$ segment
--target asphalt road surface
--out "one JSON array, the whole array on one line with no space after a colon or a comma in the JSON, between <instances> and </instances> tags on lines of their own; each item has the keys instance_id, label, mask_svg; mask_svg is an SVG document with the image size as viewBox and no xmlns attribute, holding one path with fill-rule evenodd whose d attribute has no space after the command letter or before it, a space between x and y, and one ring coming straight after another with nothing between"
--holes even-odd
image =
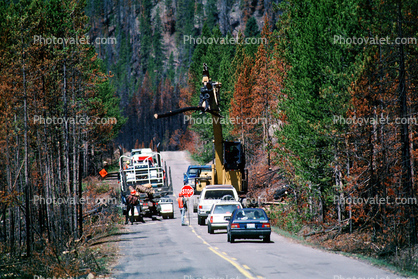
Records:
<instances>
[{"instance_id":1,"label":"asphalt road surface","mask_svg":"<svg viewBox=\"0 0 418 279\"><path fill-rule=\"evenodd\" d=\"M188 213L190 222L188 226L181 226L179 209L175 203L175 219L160 219L155 220L147 219L145 223L139 223L132 225L127 225L129 232L122 235L120 243L120 253L124 255L114 269L112 277L119 278L170 278L193 279L222 279L269 278L301 278L358 279L362 278L379 279L393 279L402 277L372 266L357 260L294 243L278 234L272 233L270 243L264 243L258 240L251 241L239 240L232 244L227 242L226 231L217 231L212 235L208 234L206 226L198 226L197 221L197 214L192 211L191 200ZM185 152L162 152L162 157L171 168L174 187L174 195L178 194L183 184L183 174L187 169L189 162Z\"/></svg>"}]
</instances>

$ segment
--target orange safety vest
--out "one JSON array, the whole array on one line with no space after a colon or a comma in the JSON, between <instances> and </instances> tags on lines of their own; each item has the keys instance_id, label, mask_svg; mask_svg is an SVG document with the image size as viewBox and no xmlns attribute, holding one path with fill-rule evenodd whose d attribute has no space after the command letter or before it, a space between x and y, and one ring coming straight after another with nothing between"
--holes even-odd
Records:
<instances>
[{"instance_id":1,"label":"orange safety vest","mask_svg":"<svg viewBox=\"0 0 418 279\"><path fill-rule=\"evenodd\" d=\"M178 200L177 198L179 208L183 208L184 204L183 206L183 198L182 197L178 197Z\"/></svg>"}]
</instances>

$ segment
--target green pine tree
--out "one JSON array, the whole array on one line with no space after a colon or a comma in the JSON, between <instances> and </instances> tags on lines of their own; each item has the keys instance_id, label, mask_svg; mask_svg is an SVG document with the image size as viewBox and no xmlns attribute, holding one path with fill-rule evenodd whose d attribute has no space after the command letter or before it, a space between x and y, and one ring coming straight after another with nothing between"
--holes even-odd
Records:
<instances>
[{"instance_id":1,"label":"green pine tree","mask_svg":"<svg viewBox=\"0 0 418 279\"><path fill-rule=\"evenodd\" d=\"M209 29L212 30L217 24L219 20L218 17L219 12L218 14L217 4L217 0L208 0L205 9L206 17L206 21L205 21L208 25Z\"/></svg>"},{"instance_id":2,"label":"green pine tree","mask_svg":"<svg viewBox=\"0 0 418 279\"><path fill-rule=\"evenodd\" d=\"M351 75L356 54L346 48L332 43L335 30L347 34L352 34L356 27L356 6L354 0L347 0L342 4L337 4L332 1L312 1L292 1L284 3L280 6L284 11L277 36L281 38L281 50L291 67L288 73L283 93L287 97L285 102L281 104L280 109L286 116L287 123L277 135L290 153L285 154L295 167L295 176L302 178L304 183L312 185L310 191L311 197L317 197L320 205L319 220L323 221L329 195L333 188L333 169L331 168L335 155L336 138L333 134L333 115L343 114L349 96L347 88L351 81Z\"/></svg>"},{"instance_id":3,"label":"green pine tree","mask_svg":"<svg viewBox=\"0 0 418 279\"><path fill-rule=\"evenodd\" d=\"M175 65L173 52L171 51L168 62L168 66L166 72L166 76L170 79L171 83L174 83L175 81Z\"/></svg>"},{"instance_id":4,"label":"green pine tree","mask_svg":"<svg viewBox=\"0 0 418 279\"><path fill-rule=\"evenodd\" d=\"M246 38L257 37L260 33L260 31L256 21L255 17L250 17L246 23L245 30L244 34Z\"/></svg>"}]
</instances>

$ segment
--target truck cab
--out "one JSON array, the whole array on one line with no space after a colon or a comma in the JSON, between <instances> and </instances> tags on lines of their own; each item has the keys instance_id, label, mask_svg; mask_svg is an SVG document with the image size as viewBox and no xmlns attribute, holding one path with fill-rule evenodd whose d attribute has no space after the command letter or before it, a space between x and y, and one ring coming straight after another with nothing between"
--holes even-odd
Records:
<instances>
[{"instance_id":1,"label":"truck cab","mask_svg":"<svg viewBox=\"0 0 418 279\"><path fill-rule=\"evenodd\" d=\"M186 173L184 173L184 177L183 181L184 185L189 185L195 188L195 179L198 177L200 177L201 173L205 171L209 171L209 173L212 169L213 168L209 165L190 165L188 168Z\"/></svg>"},{"instance_id":2,"label":"truck cab","mask_svg":"<svg viewBox=\"0 0 418 279\"><path fill-rule=\"evenodd\" d=\"M231 185L207 185L202 191L199 198L198 209L197 208L198 218L198 225L204 225L212 207L212 205L221 201L239 201L239 197L237 192L235 188Z\"/></svg>"}]
</instances>

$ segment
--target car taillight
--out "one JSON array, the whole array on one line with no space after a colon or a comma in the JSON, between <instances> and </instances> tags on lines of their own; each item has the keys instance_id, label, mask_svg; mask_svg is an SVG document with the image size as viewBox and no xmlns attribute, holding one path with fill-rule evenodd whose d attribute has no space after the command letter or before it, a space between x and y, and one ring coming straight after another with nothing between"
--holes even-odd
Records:
<instances>
[{"instance_id":1,"label":"car taillight","mask_svg":"<svg viewBox=\"0 0 418 279\"><path fill-rule=\"evenodd\" d=\"M210 223L213 223L213 216L211 216L210 221Z\"/></svg>"},{"instance_id":2,"label":"car taillight","mask_svg":"<svg viewBox=\"0 0 418 279\"><path fill-rule=\"evenodd\" d=\"M199 205L199 209L202 209L202 205Z\"/></svg>"},{"instance_id":3,"label":"car taillight","mask_svg":"<svg viewBox=\"0 0 418 279\"><path fill-rule=\"evenodd\" d=\"M270 228L270 223L263 223L262 226L262 228Z\"/></svg>"},{"instance_id":4,"label":"car taillight","mask_svg":"<svg viewBox=\"0 0 418 279\"><path fill-rule=\"evenodd\" d=\"M231 226L231 228L240 228L240 225L236 223L232 223Z\"/></svg>"}]
</instances>

